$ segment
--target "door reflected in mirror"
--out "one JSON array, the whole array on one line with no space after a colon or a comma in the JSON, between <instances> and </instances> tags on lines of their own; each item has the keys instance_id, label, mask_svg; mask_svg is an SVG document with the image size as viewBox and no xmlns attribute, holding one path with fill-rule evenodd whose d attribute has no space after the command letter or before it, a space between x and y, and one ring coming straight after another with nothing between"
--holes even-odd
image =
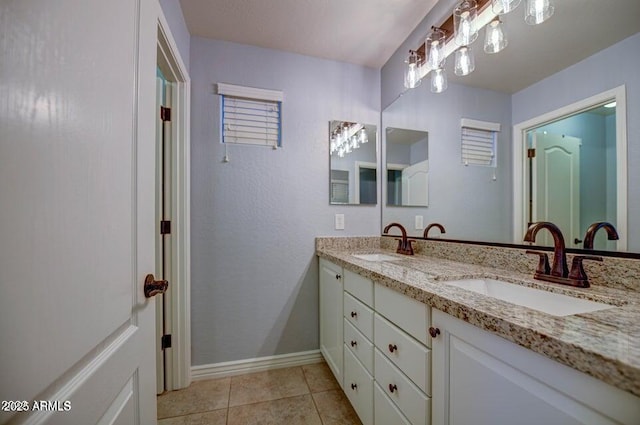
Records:
<instances>
[{"instance_id":1,"label":"door reflected in mirror","mask_svg":"<svg viewBox=\"0 0 640 425\"><path fill-rule=\"evenodd\" d=\"M386 135L386 202L388 206L428 206L428 186L429 166L428 143L428 132L388 127L385 129Z\"/></svg>"},{"instance_id":2,"label":"door reflected in mirror","mask_svg":"<svg viewBox=\"0 0 640 425\"><path fill-rule=\"evenodd\" d=\"M329 188L330 204L351 205L377 205L378 172L377 143L377 127L373 125L344 121L333 120L329 124L330 166L330 183Z\"/></svg>"}]
</instances>

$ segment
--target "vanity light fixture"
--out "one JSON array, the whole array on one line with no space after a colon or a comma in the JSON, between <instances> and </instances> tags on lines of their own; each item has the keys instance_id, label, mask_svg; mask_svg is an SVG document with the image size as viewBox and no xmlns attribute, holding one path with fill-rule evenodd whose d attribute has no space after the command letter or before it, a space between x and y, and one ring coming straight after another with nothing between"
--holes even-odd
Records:
<instances>
[{"instance_id":1,"label":"vanity light fixture","mask_svg":"<svg viewBox=\"0 0 640 425\"><path fill-rule=\"evenodd\" d=\"M608 103L603 106L606 108L615 108L616 106L616 101L614 101L609 103Z\"/></svg>"},{"instance_id":2,"label":"vanity light fixture","mask_svg":"<svg viewBox=\"0 0 640 425\"><path fill-rule=\"evenodd\" d=\"M470 47L464 46L455 51L455 75L462 76L468 75L475 70L475 64L473 52Z\"/></svg>"},{"instance_id":3,"label":"vanity light fixture","mask_svg":"<svg viewBox=\"0 0 640 425\"><path fill-rule=\"evenodd\" d=\"M447 77L445 72L443 68L439 68L432 70L431 77L431 92L436 93L441 93L447 89Z\"/></svg>"},{"instance_id":4,"label":"vanity light fixture","mask_svg":"<svg viewBox=\"0 0 640 425\"><path fill-rule=\"evenodd\" d=\"M497 53L503 50L507 46L508 42L505 34L503 28L501 20L497 17L489 23L486 27L485 41L484 46L484 51L490 54Z\"/></svg>"},{"instance_id":5,"label":"vanity light fixture","mask_svg":"<svg viewBox=\"0 0 640 425\"><path fill-rule=\"evenodd\" d=\"M478 31L476 23L477 13L477 4L476 0L464 0L456 6L453 13L454 19L454 36L456 44L460 46L468 46L476 40L478 36Z\"/></svg>"},{"instance_id":6,"label":"vanity light fixture","mask_svg":"<svg viewBox=\"0 0 640 425\"><path fill-rule=\"evenodd\" d=\"M420 74L420 66L421 58L416 51L410 49L408 58L405 62L407 65L406 69L405 74L404 84L406 88L414 88L420 85L421 81Z\"/></svg>"},{"instance_id":7,"label":"vanity light fixture","mask_svg":"<svg viewBox=\"0 0 640 425\"><path fill-rule=\"evenodd\" d=\"M444 51L446 36L445 32L441 29L432 26L432 30L426 39L425 44L425 50L428 56L428 65L433 69L441 68L444 67L446 57Z\"/></svg>"},{"instance_id":8,"label":"vanity light fixture","mask_svg":"<svg viewBox=\"0 0 640 425\"><path fill-rule=\"evenodd\" d=\"M332 131L330 139L330 155L338 155L341 159L345 155L359 148L364 143L368 142L365 125L351 122L341 122Z\"/></svg>"},{"instance_id":9,"label":"vanity light fixture","mask_svg":"<svg viewBox=\"0 0 640 425\"><path fill-rule=\"evenodd\" d=\"M525 22L530 25L534 25L541 24L552 16L554 12L554 6L552 0L526 0L525 9Z\"/></svg>"},{"instance_id":10,"label":"vanity light fixture","mask_svg":"<svg viewBox=\"0 0 640 425\"><path fill-rule=\"evenodd\" d=\"M521 0L492 0L492 8L494 13L502 15L510 12L514 10L520 4Z\"/></svg>"}]
</instances>

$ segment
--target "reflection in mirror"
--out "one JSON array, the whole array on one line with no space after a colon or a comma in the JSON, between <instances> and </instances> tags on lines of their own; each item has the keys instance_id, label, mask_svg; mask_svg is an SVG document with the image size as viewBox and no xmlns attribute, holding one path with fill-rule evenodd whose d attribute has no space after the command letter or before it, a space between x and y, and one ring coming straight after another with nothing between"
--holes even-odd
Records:
<instances>
[{"instance_id":1,"label":"reflection in mirror","mask_svg":"<svg viewBox=\"0 0 640 425\"><path fill-rule=\"evenodd\" d=\"M428 206L428 174L429 168L428 157L428 132L389 127L385 128L386 139L386 182L387 206Z\"/></svg>"},{"instance_id":2,"label":"reflection in mirror","mask_svg":"<svg viewBox=\"0 0 640 425\"><path fill-rule=\"evenodd\" d=\"M344 121L330 121L329 126L330 164L330 185L329 190L330 204L351 204L355 205L364 204L377 204L377 171L376 126Z\"/></svg>"},{"instance_id":3,"label":"reflection in mirror","mask_svg":"<svg viewBox=\"0 0 640 425\"><path fill-rule=\"evenodd\" d=\"M554 171L546 183L550 191L559 191L574 170L579 172L579 191L574 187L578 230L563 230L568 247L581 249L586 230L592 222L613 222L620 234L620 241L607 241L605 232L597 233L595 249L640 251L640 186L632 184L640 179L637 136L640 132L639 103L631 100L640 97L640 80L636 77L640 64L640 56L628 52L640 52L640 3L636 0L568 0L556 3L556 13L535 32L518 18L504 21L510 45L499 53L490 56L476 49L475 72L461 78L454 74L453 60L446 65L450 88L437 96L421 85L405 92L382 111L382 127L416 128L429 130L429 208L411 210L395 208L383 204L383 225L393 221L401 222L412 236L420 237L418 218L424 218L424 226L431 222L439 222L445 225L448 239L522 244L527 221L543 219L544 213L534 210L528 215L530 193L533 198L542 187L528 187L528 172L540 174L537 168L544 167L537 154L536 169L528 168L527 150L535 141L538 150L545 133L581 139L579 166L573 170ZM464 118L500 123L503 129L498 136L496 179L480 167L460 167L459 122ZM620 87L623 94L614 114L591 108L605 103L584 105L581 111L591 110L584 116L575 115L577 110L568 112L574 125L580 121L584 126L570 130L560 128L559 116L538 120L556 111ZM596 134L595 125L586 120L587 115L599 115L607 130L600 133L599 146L589 145L587 139ZM391 68L383 76L383 91L396 87L385 79L402 80L400 68ZM553 200L551 209L567 209L567 205ZM533 201L542 209L540 196ZM537 243L545 244L541 233ZM620 177L622 167L628 174ZM622 114L629 118L623 125ZM553 222L564 220L554 217Z\"/></svg>"}]
</instances>

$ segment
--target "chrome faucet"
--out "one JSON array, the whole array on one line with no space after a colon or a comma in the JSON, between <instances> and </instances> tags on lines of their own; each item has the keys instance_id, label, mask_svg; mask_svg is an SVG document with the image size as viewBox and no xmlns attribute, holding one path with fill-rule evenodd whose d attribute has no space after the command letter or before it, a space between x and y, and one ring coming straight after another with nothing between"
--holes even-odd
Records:
<instances>
[{"instance_id":1,"label":"chrome faucet","mask_svg":"<svg viewBox=\"0 0 640 425\"><path fill-rule=\"evenodd\" d=\"M608 240L618 240L619 236L615 228L611 223L607 222L595 222L589 226L586 232L585 237L583 244L583 249L594 249L594 240L596 232L600 229L603 228L607 233Z\"/></svg>"},{"instance_id":2,"label":"chrome faucet","mask_svg":"<svg viewBox=\"0 0 640 425\"><path fill-rule=\"evenodd\" d=\"M602 261L602 257L592 256L582 256L578 255L574 256L570 273L567 267L565 244L564 238L561 231L557 226L550 222L537 222L530 225L524 237L524 241L529 242L534 242L536 234L542 229L546 229L552 234L554 241L554 254L553 265L549 268L548 258L547 254L543 252L526 250L526 253L535 254L540 256L540 260L537 268L534 274L534 279L537 279L562 284L586 288L590 286L587 275L583 267L583 260Z\"/></svg>"},{"instance_id":3,"label":"chrome faucet","mask_svg":"<svg viewBox=\"0 0 640 425\"><path fill-rule=\"evenodd\" d=\"M397 227L401 230L402 238L398 240L398 247L396 252L400 254L410 255L414 255L412 244L415 241L407 239L407 234L405 229L400 223L393 222L386 226L383 230L383 234L388 234L388 231L393 227Z\"/></svg>"},{"instance_id":4,"label":"chrome faucet","mask_svg":"<svg viewBox=\"0 0 640 425\"><path fill-rule=\"evenodd\" d=\"M444 226L438 223L430 223L425 229L423 233L423 237L424 239L428 239L428 234L430 230L434 227L438 228L442 234L446 233Z\"/></svg>"}]
</instances>

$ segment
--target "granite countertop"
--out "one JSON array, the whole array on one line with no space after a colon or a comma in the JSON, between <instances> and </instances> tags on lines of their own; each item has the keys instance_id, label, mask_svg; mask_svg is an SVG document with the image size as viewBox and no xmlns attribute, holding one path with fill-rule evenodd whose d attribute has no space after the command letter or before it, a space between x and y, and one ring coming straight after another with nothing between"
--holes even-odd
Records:
<instances>
[{"instance_id":1,"label":"granite countertop","mask_svg":"<svg viewBox=\"0 0 640 425\"><path fill-rule=\"evenodd\" d=\"M586 289L567 287L535 280L530 275L421 255L405 256L381 249L363 249L318 248L317 255L370 279L460 319L585 373L632 394L640 397L640 293L602 286L594 286ZM614 305L611 309L562 317L554 316L449 285L442 282L467 278L493 278ZM375 262L358 259L353 254L381 253L397 257L394 261Z\"/></svg>"}]
</instances>

